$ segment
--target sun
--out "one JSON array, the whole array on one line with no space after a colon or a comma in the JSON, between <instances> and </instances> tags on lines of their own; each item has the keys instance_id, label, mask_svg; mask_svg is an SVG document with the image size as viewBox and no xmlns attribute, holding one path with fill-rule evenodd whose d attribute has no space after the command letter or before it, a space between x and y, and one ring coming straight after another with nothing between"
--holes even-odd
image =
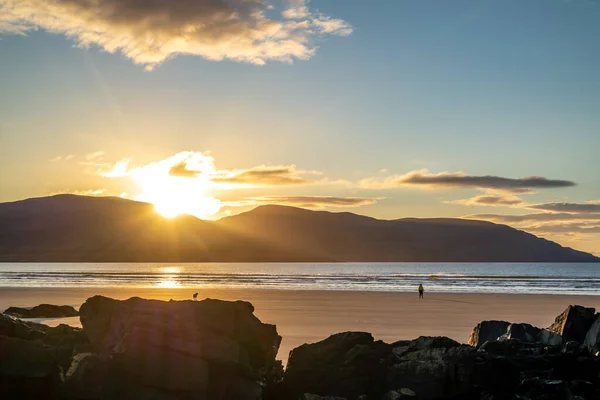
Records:
<instances>
[{"instance_id":1,"label":"sun","mask_svg":"<svg viewBox=\"0 0 600 400\"><path fill-rule=\"evenodd\" d=\"M172 218L185 214L192 215L198 218L207 218L219 212L222 204L219 200L208 195L208 188L209 182L200 178L190 177L171 176L169 173L162 170L147 170L134 176L134 179L141 189L141 192L135 199L153 204L157 213L167 218Z\"/></svg>"}]
</instances>

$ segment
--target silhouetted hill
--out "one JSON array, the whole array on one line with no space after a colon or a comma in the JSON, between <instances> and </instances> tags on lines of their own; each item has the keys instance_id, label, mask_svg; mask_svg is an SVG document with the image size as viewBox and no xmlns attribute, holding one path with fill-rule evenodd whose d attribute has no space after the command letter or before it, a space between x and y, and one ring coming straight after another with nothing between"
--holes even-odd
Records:
<instances>
[{"instance_id":1,"label":"silhouetted hill","mask_svg":"<svg viewBox=\"0 0 600 400\"><path fill-rule=\"evenodd\" d=\"M456 219L415 219L381 220L349 213L334 213L279 206L262 206L248 212L213 222L200 220L190 216L167 219L156 214L152 205L118 198L60 195L0 204L0 261L115 261L222 261L319 261L376 262L408 261L487 262L596 262L600 260L590 254L563 247L555 243L509 227L488 222Z\"/></svg>"}]
</instances>

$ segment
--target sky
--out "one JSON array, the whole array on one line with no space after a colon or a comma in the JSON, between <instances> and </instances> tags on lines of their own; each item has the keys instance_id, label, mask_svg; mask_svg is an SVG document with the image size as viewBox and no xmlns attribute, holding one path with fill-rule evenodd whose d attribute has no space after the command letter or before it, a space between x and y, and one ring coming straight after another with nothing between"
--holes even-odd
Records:
<instances>
[{"instance_id":1,"label":"sky","mask_svg":"<svg viewBox=\"0 0 600 400\"><path fill-rule=\"evenodd\" d=\"M279 204L331 211L348 211L384 219L408 217L466 217L504 223L563 244L600 255L600 1L596 0L311 0L96 0L0 0L0 202L64 193L125 198L151 202L165 217L186 213L214 220L265 204Z\"/></svg>"}]
</instances>

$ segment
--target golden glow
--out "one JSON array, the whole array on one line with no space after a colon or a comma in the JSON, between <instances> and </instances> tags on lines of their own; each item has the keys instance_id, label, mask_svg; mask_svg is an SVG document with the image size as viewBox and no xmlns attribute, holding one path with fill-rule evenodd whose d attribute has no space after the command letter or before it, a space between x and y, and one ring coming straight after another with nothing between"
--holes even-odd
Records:
<instances>
[{"instance_id":1,"label":"golden glow","mask_svg":"<svg viewBox=\"0 0 600 400\"><path fill-rule=\"evenodd\" d=\"M211 159L205 157L201 154L180 153L176 156L129 171L128 173L139 186L142 194L135 196L136 200L152 203L158 213L166 217L171 218L184 214L188 214L201 218L206 218L219 212L222 204L218 199L208 196L208 190L211 184L207 176L202 173L208 170L214 170ZM171 174L172 167L184 163L187 176L175 176Z\"/></svg>"},{"instance_id":2,"label":"golden glow","mask_svg":"<svg viewBox=\"0 0 600 400\"><path fill-rule=\"evenodd\" d=\"M159 281L156 287L163 288L176 288L181 287L181 284L176 280L177 276L182 270L178 267L160 267L159 270L162 273L167 274L162 277L161 281Z\"/></svg>"}]
</instances>

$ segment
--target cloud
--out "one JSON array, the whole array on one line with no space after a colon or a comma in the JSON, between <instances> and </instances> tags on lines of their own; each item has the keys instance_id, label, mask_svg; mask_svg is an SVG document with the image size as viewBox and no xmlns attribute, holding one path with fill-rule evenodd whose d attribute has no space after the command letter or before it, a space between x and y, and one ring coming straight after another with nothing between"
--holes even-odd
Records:
<instances>
[{"instance_id":1,"label":"cloud","mask_svg":"<svg viewBox=\"0 0 600 400\"><path fill-rule=\"evenodd\" d=\"M520 206L524 204L522 199L516 196L510 195L497 195L490 194L486 195L480 195L467 199L463 199L446 202L448 203L465 205L474 206L511 206L509 207Z\"/></svg>"},{"instance_id":2,"label":"cloud","mask_svg":"<svg viewBox=\"0 0 600 400\"><path fill-rule=\"evenodd\" d=\"M553 212L576 213L600 213L600 204L595 203L590 203L581 204L577 203L549 203L529 205L528 208L531 209L547 211Z\"/></svg>"},{"instance_id":3,"label":"cloud","mask_svg":"<svg viewBox=\"0 0 600 400\"><path fill-rule=\"evenodd\" d=\"M490 214L475 214L462 217L468 219L474 219L485 220L495 222L514 224L542 222L576 221L600 221L600 215L594 214L581 214L559 213L532 213L534 214L512 215Z\"/></svg>"},{"instance_id":4,"label":"cloud","mask_svg":"<svg viewBox=\"0 0 600 400\"><path fill-rule=\"evenodd\" d=\"M97 152L90 153L85 156L86 160L91 161L95 160L99 160L103 159L104 153L105 155L104 151L95 151Z\"/></svg>"},{"instance_id":5,"label":"cloud","mask_svg":"<svg viewBox=\"0 0 600 400\"><path fill-rule=\"evenodd\" d=\"M472 188L497 189L512 191L517 190L520 194L522 189L553 188L568 187L575 186L574 182L563 180L553 180L542 177L533 176L517 179L494 176L470 176L460 172L444 172L436 174L432 173L427 170L422 170L418 171L413 171L399 178L397 183L401 185L431 186L438 187Z\"/></svg>"},{"instance_id":6,"label":"cloud","mask_svg":"<svg viewBox=\"0 0 600 400\"><path fill-rule=\"evenodd\" d=\"M280 18L273 17L273 11L280 1L272 0L88 0L0 0L0 33L21 34L38 28L73 38L83 46L95 45L111 53L120 52L133 61L150 69L160 63L179 54L193 55L216 61L227 59L261 65L271 60L289 62L295 59L306 60L316 53L315 40L322 36L329 35L345 36L352 32L352 27L345 21L327 16L309 9L306 0L289 1Z\"/></svg>"},{"instance_id":7,"label":"cloud","mask_svg":"<svg viewBox=\"0 0 600 400\"><path fill-rule=\"evenodd\" d=\"M321 209L329 207L351 208L374 204L380 199L374 198L342 197L322 196L266 196L264 197L253 197L237 201L224 202L223 205L233 207L248 206L252 206L268 204L286 205L314 209Z\"/></svg>"},{"instance_id":8,"label":"cloud","mask_svg":"<svg viewBox=\"0 0 600 400\"><path fill-rule=\"evenodd\" d=\"M75 157L72 155L69 155L65 156L59 156L49 159L50 162L66 161L70 160Z\"/></svg>"},{"instance_id":9,"label":"cloud","mask_svg":"<svg viewBox=\"0 0 600 400\"><path fill-rule=\"evenodd\" d=\"M108 170L99 169L97 172L98 175L108 178L120 178L125 177L129 175L129 169L128 171L130 161L127 158L116 163Z\"/></svg>"},{"instance_id":10,"label":"cloud","mask_svg":"<svg viewBox=\"0 0 600 400\"><path fill-rule=\"evenodd\" d=\"M280 186L305 185L315 183L315 181L301 176L307 174L315 174L315 171L305 171L297 170L295 165L287 166L258 166L250 169L233 171L219 171L211 178L211 182L253 186Z\"/></svg>"},{"instance_id":11,"label":"cloud","mask_svg":"<svg viewBox=\"0 0 600 400\"><path fill-rule=\"evenodd\" d=\"M526 230L533 233L556 234L567 234L571 235L582 234L593 234L600 233L600 224L555 224L551 225L544 225L526 228Z\"/></svg>"},{"instance_id":12,"label":"cloud","mask_svg":"<svg viewBox=\"0 0 600 400\"><path fill-rule=\"evenodd\" d=\"M534 176L516 179L496 176L474 176L468 175L462 172L444 172L435 174L426 169L412 171L404 175L395 175L383 179L371 178L364 179L360 181L360 186L367 189L382 189L403 186L412 186L428 188L462 188L491 189L505 191L522 194L531 193L533 189L570 187L575 186L574 182L563 180L557 180Z\"/></svg>"}]
</instances>

